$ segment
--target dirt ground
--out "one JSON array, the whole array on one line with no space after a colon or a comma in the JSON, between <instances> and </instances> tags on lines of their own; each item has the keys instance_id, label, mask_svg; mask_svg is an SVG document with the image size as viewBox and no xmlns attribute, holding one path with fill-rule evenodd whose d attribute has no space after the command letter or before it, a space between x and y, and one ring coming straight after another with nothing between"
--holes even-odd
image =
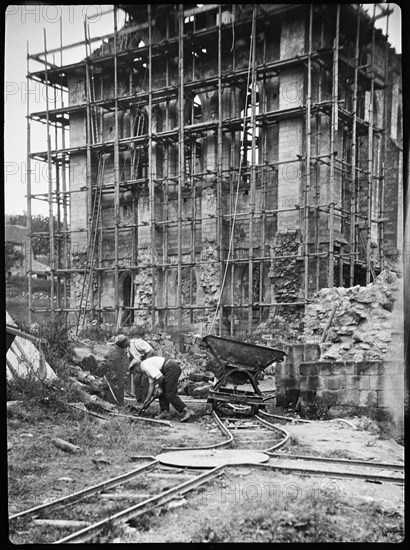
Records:
<instances>
[{"instance_id":1,"label":"dirt ground","mask_svg":"<svg viewBox=\"0 0 410 550\"><path fill-rule=\"evenodd\" d=\"M218 480L171 502L136 520L102 535L93 542L125 543L180 542L399 542L404 538L404 502L403 487L392 483L370 483L363 480L346 480L285 474L256 467L230 466ZM170 447L211 444L222 440L223 436L214 423L208 407L204 401L190 400L189 404L196 412L194 419L182 425L176 412L171 420L172 427L155 425L144 421L134 422L118 417L107 423L94 418L86 418L36 402L20 402L9 411L7 425L8 461L9 515L41 504L135 469L140 464L142 456L157 456ZM337 421L322 421L300 424L281 424L291 435L288 451L294 453L359 459L373 461L402 463L404 459L403 447L392 440L381 437L373 422L363 418L348 419L356 428ZM55 447L51 440L58 437L81 447L79 453L69 454ZM15 543L47 542L46 538L35 540L24 530L10 533L10 540ZM151 412L155 412L157 405L153 403Z\"/></svg>"}]
</instances>

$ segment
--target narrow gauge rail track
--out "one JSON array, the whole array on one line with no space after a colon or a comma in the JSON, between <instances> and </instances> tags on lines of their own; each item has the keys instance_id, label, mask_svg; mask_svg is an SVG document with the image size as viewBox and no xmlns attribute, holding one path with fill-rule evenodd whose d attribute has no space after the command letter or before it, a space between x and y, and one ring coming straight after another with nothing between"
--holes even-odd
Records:
<instances>
[{"instance_id":1,"label":"narrow gauge rail track","mask_svg":"<svg viewBox=\"0 0 410 550\"><path fill-rule=\"evenodd\" d=\"M17 531L20 525L26 526L30 523L30 531L52 526L60 528L59 537L54 543L84 542L89 541L106 526L124 523L191 491L223 474L226 464L214 467L176 468L161 464L159 457L141 457L146 463L132 471L59 499L10 516L10 532ZM274 472L279 471L298 475L356 479L362 479L377 483L386 482L404 484L404 466L400 464L384 463L370 463L365 461L323 457L285 454L277 451L288 442L290 435L284 428L273 424L274 416L261 411L260 415L238 417L231 413L223 416L214 410L212 414L217 425L225 437L221 442L206 446L165 448L164 451L179 451L212 449L216 450L228 446L232 449L258 450L270 456L268 461L254 465Z\"/></svg>"},{"instance_id":2,"label":"narrow gauge rail track","mask_svg":"<svg viewBox=\"0 0 410 550\"><path fill-rule=\"evenodd\" d=\"M57 543L84 542L89 541L106 526L124 523L174 499L180 498L188 492L214 479L223 473L223 465L210 469L177 469L164 466L154 457L147 457L148 462L128 473L105 481L93 486L67 496L13 515L9 517L10 534L22 527L30 529L30 536L37 530L58 528L60 538L49 542Z\"/></svg>"}]
</instances>

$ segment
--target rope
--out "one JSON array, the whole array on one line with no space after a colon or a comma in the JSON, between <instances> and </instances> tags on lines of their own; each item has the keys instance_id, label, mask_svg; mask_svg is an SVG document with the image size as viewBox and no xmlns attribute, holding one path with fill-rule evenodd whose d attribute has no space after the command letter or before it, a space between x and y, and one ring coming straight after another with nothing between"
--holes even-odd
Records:
<instances>
[{"instance_id":1,"label":"rope","mask_svg":"<svg viewBox=\"0 0 410 550\"><path fill-rule=\"evenodd\" d=\"M215 312L208 334L212 332L217 316L221 304L222 294L225 284L230 258L232 254L234 233L239 195L239 190L243 156L241 152L240 155L240 161L239 166L234 209L227 258L218 301ZM252 29L251 33L250 42L249 57L246 92L245 97L245 103L243 123L243 133L241 143L241 151L244 147L244 143L246 135L246 123L248 104L248 99L250 83L250 78L252 58L253 42L255 39L255 26L256 22L255 17L255 7L253 7ZM253 86L256 83L252 83Z\"/></svg>"}]
</instances>

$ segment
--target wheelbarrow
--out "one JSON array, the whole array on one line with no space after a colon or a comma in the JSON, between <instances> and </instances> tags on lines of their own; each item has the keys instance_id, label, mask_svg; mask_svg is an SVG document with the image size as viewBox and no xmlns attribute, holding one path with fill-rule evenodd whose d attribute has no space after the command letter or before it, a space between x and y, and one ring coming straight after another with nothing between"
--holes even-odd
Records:
<instances>
[{"instance_id":1,"label":"wheelbarrow","mask_svg":"<svg viewBox=\"0 0 410 550\"><path fill-rule=\"evenodd\" d=\"M207 402L212 404L213 409L217 410L220 405L225 403L250 406L252 415L266 406L264 402L268 399L263 397L258 385L262 372L270 365L275 362L282 362L286 355L284 351L268 347L238 341L212 335L207 335L201 339L205 346L215 358L220 366L220 375L214 387L209 390ZM238 386L250 384L253 391L238 389Z\"/></svg>"}]
</instances>

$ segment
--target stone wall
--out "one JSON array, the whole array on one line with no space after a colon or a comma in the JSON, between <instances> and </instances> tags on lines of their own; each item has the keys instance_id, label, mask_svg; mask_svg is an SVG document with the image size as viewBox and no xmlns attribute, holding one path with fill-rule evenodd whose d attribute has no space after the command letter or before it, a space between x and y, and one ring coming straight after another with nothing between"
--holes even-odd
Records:
<instances>
[{"instance_id":1,"label":"stone wall","mask_svg":"<svg viewBox=\"0 0 410 550\"><path fill-rule=\"evenodd\" d=\"M299 368L300 374L300 405L302 411L316 411L321 408L329 408L333 406L362 407L366 409L379 408L385 406L385 401L383 393L384 380L386 375L386 370L382 361L361 361L357 362L351 361L317 361L301 363Z\"/></svg>"}]
</instances>

